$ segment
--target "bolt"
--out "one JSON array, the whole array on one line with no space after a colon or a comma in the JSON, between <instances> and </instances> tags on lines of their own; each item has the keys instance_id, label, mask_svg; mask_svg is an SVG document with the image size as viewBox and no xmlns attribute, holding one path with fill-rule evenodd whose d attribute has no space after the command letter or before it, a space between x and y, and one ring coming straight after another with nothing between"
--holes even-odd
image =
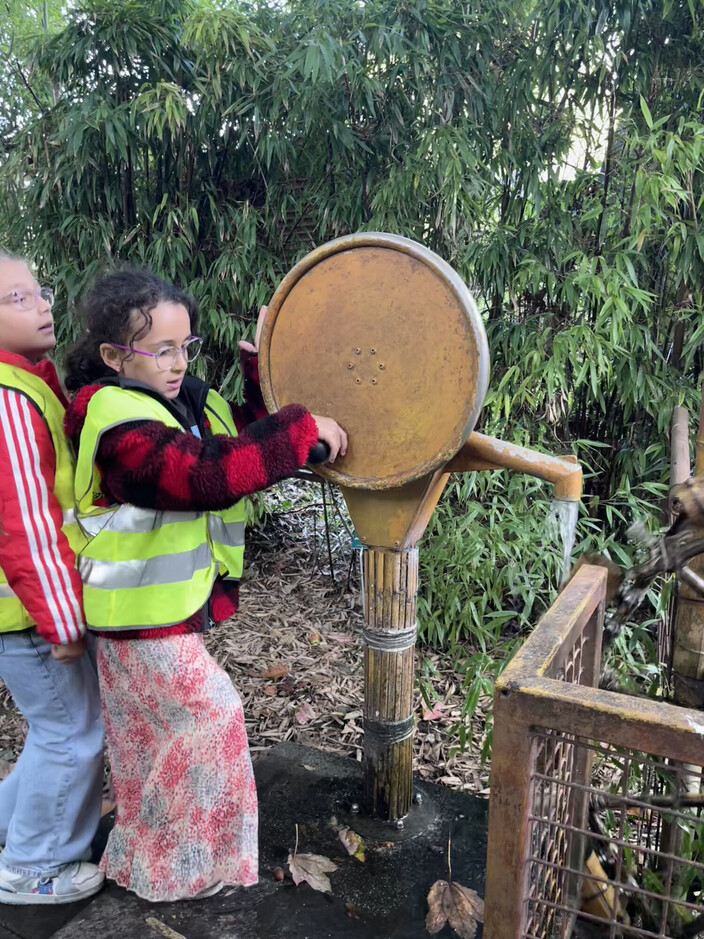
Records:
<instances>
[{"instance_id":1,"label":"bolt","mask_svg":"<svg viewBox=\"0 0 704 939\"><path fill-rule=\"evenodd\" d=\"M359 348L355 348L354 350L354 354L357 355L358 355L361 353L361 349Z\"/></svg>"},{"instance_id":2,"label":"bolt","mask_svg":"<svg viewBox=\"0 0 704 939\"><path fill-rule=\"evenodd\" d=\"M384 370L385 368L385 364L380 362L378 366L379 370Z\"/></svg>"},{"instance_id":3,"label":"bolt","mask_svg":"<svg viewBox=\"0 0 704 939\"><path fill-rule=\"evenodd\" d=\"M395 828L400 831L404 829L404 820L402 819L397 819L394 823Z\"/></svg>"},{"instance_id":4,"label":"bolt","mask_svg":"<svg viewBox=\"0 0 704 939\"><path fill-rule=\"evenodd\" d=\"M421 805L422 803L422 794L419 792L415 792L413 798L413 802L417 805Z\"/></svg>"},{"instance_id":5,"label":"bolt","mask_svg":"<svg viewBox=\"0 0 704 939\"><path fill-rule=\"evenodd\" d=\"M359 814L360 810L360 807L358 803L352 803L350 807L350 810L351 814Z\"/></svg>"}]
</instances>

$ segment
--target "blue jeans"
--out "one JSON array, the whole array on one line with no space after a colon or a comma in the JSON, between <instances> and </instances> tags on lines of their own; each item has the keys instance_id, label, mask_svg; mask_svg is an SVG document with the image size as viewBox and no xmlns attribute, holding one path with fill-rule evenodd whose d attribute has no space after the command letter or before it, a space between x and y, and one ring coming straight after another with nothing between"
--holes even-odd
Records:
<instances>
[{"instance_id":1,"label":"blue jeans","mask_svg":"<svg viewBox=\"0 0 704 939\"><path fill-rule=\"evenodd\" d=\"M86 654L73 664L58 663L50 655L51 646L37 635L36 629L0 635L0 675L28 724L26 743L13 771L0 784L0 842L6 845L0 857L0 866L28 875L54 876L65 863L89 859L91 843L100 818L103 768L103 732L97 676L93 659Z\"/></svg>"}]
</instances>

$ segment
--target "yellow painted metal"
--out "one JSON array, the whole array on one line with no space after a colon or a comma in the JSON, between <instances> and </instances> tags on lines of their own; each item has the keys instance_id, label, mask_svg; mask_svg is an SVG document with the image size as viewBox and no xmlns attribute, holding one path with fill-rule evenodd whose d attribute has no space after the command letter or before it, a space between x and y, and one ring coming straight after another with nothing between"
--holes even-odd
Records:
<instances>
[{"instance_id":1,"label":"yellow painted metal","mask_svg":"<svg viewBox=\"0 0 704 939\"><path fill-rule=\"evenodd\" d=\"M443 466L458 450L474 428L485 395L489 372L489 354L484 329L471 294L452 268L426 248L408 239L381 233L363 233L332 241L309 254L283 279L270 304L261 339L260 378L265 401L270 411L296 401L315 413L333 417L349 433L348 455L318 472L345 487L368 490L391 489L427 475Z\"/></svg>"},{"instance_id":2,"label":"yellow painted metal","mask_svg":"<svg viewBox=\"0 0 704 939\"><path fill-rule=\"evenodd\" d=\"M556 457L516 445L474 432L455 456L445 467L446 472L461 472L504 468L534 476L552 483L554 487L554 498L565 501L579 501L582 493L582 469L573 456Z\"/></svg>"},{"instance_id":3,"label":"yellow painted metal","mask_svg":"<svg viewBox=\"0 0 704 939\"><path fill-rule=\"evenodd\" d=\"M417 544L423 534L449 476L440 470L390 490L364 490L340 487L343 494L360 541L369 547L383 547L398 550L409 548Z\"/></svg>"}]
</instances>

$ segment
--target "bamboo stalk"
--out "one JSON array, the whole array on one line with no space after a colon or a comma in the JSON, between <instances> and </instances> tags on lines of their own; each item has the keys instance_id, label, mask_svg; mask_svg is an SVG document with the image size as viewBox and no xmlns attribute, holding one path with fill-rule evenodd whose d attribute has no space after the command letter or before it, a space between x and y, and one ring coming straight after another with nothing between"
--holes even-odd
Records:
<instances>
[{"instance_id":1,"label":"bamboo stalk","mask_svg":"<svg viewBox=\"0 0 704 939\"><path fill-rule=\"evenodd\" d=\"M412 800L413 695L414 675L414 662L418 551L414 548L399 552L369 548L364 553L365 622L365 780L367 807L373 817L392 821L404 817L410 811Z\"/></svg>"}]
</instances>

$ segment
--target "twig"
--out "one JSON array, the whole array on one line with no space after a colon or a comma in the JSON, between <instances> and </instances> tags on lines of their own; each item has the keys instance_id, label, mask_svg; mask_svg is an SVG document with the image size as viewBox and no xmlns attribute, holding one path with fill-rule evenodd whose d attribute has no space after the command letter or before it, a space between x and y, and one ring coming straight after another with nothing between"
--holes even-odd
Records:
<instances>
[{"instance_id":1,"label":"twig","mask_svg":"<svg viewBox=\"0 0 704 939\"><path fill-rule=\"evenodd\" d=\"M331 579L336 586L333 562L329 521L326 496L326 481L322 479L321 486L325 528L326 538Z\"/></svg>"},{"instance_id":2,"label":"twig","mask_svg":"<svg viewBox=\"0 0 704 939\"><path fill-rule=\"evenodd\" d=\"M451 857L451 829L448 833L447 861L448 871L448 882L452 883Z\"/></svg>"},{"instance_id":3,"label":"twig","mask_svg":"<svg viewBox=\"0 0 704 939\"><path fill-rule=\"evenodd\" d=\"M187 939L184 935L178 932L154 917L149 916L145 920L146 924L154 929L162 935L166 939Z\"/></svg>"}]
</instances>

